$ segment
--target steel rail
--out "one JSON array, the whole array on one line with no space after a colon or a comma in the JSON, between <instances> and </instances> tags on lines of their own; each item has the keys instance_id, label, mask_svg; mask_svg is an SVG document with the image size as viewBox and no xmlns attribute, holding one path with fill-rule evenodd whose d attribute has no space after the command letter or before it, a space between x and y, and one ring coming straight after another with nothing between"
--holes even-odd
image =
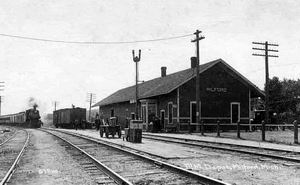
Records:
<instances>
[{"instance_id":1,"label":"steel rail","mask_svg":"<svg viewBox=\"0 0 300 185\"><path fill-rule=\"evenodd\" d=\"M184 174L187 176L200 180L202 183L212 185L230 185L230 184L217 179L212 178L199 173L194 172L177 166L161 161L152 158L135 152L124 149L122 145L113 143L111 142L100 140L93 138L85 136L81 134L70 133L70 132L53 129L48 128L48 129L67 134L81 138L95 142L118 150L140 158L148 161L155 164L168 169L172 171L175 171L179 173ZM134 149L130 149L139 152L144 152L139 150Z\"/></svg>"},{"instance_id":2,"label":"steel rail","mask_svg":"<svg viewBox=\"0 0 300 185\"><path fill-rule=\"evenodd\" d=\"M88 153L77 146L69 141L53 133L47 129L47 131L44 127L43 129L39 129L56 137L62 140L70 145L74 148L78 150L79 151L84 154L94 162L103 172L114 180L115 180L116 183L122 185L133 185L133 184L123 177L116 173L104 164L89 154Z\"/></svg>"},{"instance_id":3,"label":"steel rail","mask_svg":"<svg viewBox=\"0 0 300 185\"><path fill-rule=\"evenodd\" d=\"M263 148L251 146L248 147L243 145L226 144L222 143L210 142L187 139L176 138L167 136L165 137L163 136L143 135L143 138L161 141L186 145L193 146L209 148L220 150L224 150L234 152L244 153L247 154L260 156L265 157L278 159L288 161L299 163L300 163L300 159L271 154L261 153L257 152L231 148L219 146L213 146L197 143L190 143L193 142L202 142L217 145L227 145L227 146L248 148L257 149L262 149L266 151L293 153L291 151ZM180 140L178 141L173 141L175 140ZM297 152L296 152L294 153L299 153ZM174 139L172 140L169 139Z\"/></svg>"},{"instance_id":4,"label":"steel rail","mask_svg":"<svg viewBox=\"0 0 300 185\"><path fill-rule=\"evenodd\" d=\"M20 160L24 152L26 147L27 147L28 143L29 143L30 135L27 130L22 130L25 131L27 133L27 137L25 142L21 150L18 155L13 164L2 180L0 183L0 185L3 185L7 183L11 177L13 173L14 172L16 167Z\"/></svg>"}]
</instances>

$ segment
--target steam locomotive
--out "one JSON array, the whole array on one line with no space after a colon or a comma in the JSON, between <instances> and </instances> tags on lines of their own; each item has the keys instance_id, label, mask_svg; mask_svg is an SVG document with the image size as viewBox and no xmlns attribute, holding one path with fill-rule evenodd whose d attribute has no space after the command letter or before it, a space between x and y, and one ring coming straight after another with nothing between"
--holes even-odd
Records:
<instances>
[{"instance_id":1,"label":"steam locomotive","mask_svg":"<svg viewBox=\"0 0 300 185\"><path fill-rule=\"evenodd\" d=\"M0 124L14 126L19 126L29 128L40 128L42 124L40 117L39 111L34 107L34 108L21 112L13 114L6 115L0 116Z\"/></svg>"}]
</instances>

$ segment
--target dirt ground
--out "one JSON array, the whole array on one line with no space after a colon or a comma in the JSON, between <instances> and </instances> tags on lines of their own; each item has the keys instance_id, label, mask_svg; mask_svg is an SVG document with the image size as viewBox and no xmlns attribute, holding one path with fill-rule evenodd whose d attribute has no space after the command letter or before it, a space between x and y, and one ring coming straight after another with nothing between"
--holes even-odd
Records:
<instances>
[{"instance_id":1,"label":"dirt ground","mask_svg":"<svg viewBox=\"0 0 300 185\"><path fill-rule=\"evenodd\" d=\"M95 184L89 176L69 154L65 149L65 148L58 144L59 141L52 136L41 131L30 129L31 136L30 143L23 156L16 171L13 175L11 179L9 184L19 184L30 185L34 184L38 185L45 184L87 184Z\"/></svg>"},{"instance_id":2,"label":"dirt ground","mask_svg":"<svg viewBox=\"0 0 300 185\"><path fill-rule=\"evenodd\" d=\"M281 130L279 131L266 131L265 135L266 137L266 141L274 143L286 144L290 145L294 144L294 131L292 130L287 130L283 131ZM261 141L262 135L261 131L255 131L253 132L241 132L241 138L246 140ZM223 132L219 135L222 137L227 138L237 138L237 133L235 132ZM205 133L205 135L210 136L215 136L218 134L214 133ZM298 129L298 132L300 136L300 129ZM298 139L300 142L300 137Z\"/></svg>"},{"instance_id":3,"label":"dirt ground","mask_svg":"<svg viewBox=\"0 0 300 185\"><path fill-rule=\"evenodd\" d=\"M4 142L4 141L13 135L17 130L17 128L10 127L6 126L0 125L0 143ZM11 131L9 132L3 132L5 129L9 129Z\"/></svg>"}]
</instances>

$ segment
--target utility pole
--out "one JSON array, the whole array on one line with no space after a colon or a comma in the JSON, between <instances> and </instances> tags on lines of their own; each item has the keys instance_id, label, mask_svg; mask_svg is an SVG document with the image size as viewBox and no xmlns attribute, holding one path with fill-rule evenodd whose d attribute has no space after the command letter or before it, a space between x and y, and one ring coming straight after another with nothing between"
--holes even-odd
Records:
<instances>
[{"instance_id":1,"label":"utility pole","mask_svg":"<svg viewBox=\"0 0 300 185\"><path fill-rule=\"evenodd\" d=\"M199 131L199 129L200 121L201 123L201 135L204 135L204 122L202 122L201 121L200 112L200 81L199 68L200 62L199 57L200 59L199 50L199 41L205 38L204 36L200 36L198 35L202 32L198 30L195 31L197 32L193 33L196 35L196 39L195 39L190 42L196 42L196 50L197 58L196 75L196 125L196 130ZM189 128L190 132L192 131L191 128Z\"/></svg>"},{"instance_id":2,"label":"utility pole","mask_svg":"<svg viewBox=\"0 0 300 185\"><path fill-rule=\"evenodd\" d=\"M265 124L268 124L269 122L269 68L268 63L269 57L279 57L276 55L270 55L269 52L278 52L278 50L270 49L269 50L269 46L279 47L278 46L280 45L276 44L271 44L267 41L263 43L261 42L252 42L252 44L261 45L265 47L263 48L258 48L254 47L251 49L255 50L264 51L264 54L257 54L255 53L251 55L256 56L261 56L265 57L265 76L266 80L265 85L265 96L266 94L265 101L265 120L262 124L262 140L265 141Z\"/></svg>"},{"instance_id":3,"label":"utility pole","mask_svg":"<svg viewBox=\"0 0 300 185\"><path fill-rule=\"evenodd\" d=\"M4 97L1 95L0 96L0 117L1 115L1 111L2 107L1 107L3 100L2 98ZM0 82L0 91L4 91L4 83L6 82Z\"/></svg>"},{"instance_id":4,"label":"utility pole","mask_svg":"<svg viewBox=\"0 0 300 185\"><path fill-rule=\"evenodd\" d=\"M58 105L59 102L58 101L54 101L53 103L54 107L54 110L55 112Z\"/></svg>"},{"instance_id":5,"label":"utility pole","mask_svg":"<svg viewBox=\"0 0 300 185\"><path fill-rule=\"evenodd\" d=\"M88 118L91 123L91 107L92 103L95 103L96 97L97 96L93 93L88 93L87 96L87 102L89 102L89 118Z\"/></svg>"},{"instance_id":6,"label":"utility pole","mask_svg":"<svg viewBox=\"0 0 300 185\"><path fill-rule=\"evenodd\" d=\"M135 104L136 102L135 111L135 115L137 121L139 117L138 114L138 97L139 99L138 94L139 94L138 87L138 81L139 83L138 76L138 62L140 61L141 57L141 51L139 48L139 55L137 56L135 56L135 52L136 51L132 50L133 60L135 62L136 70L136 87Z\"/></svg>"},{"instance_id":7,"label":"utility pole","mask_svg":"<svg viewBox=\"0 0 300 185\"><path fill-rule=\"evenodd\" d=\"M0 117L1 115L1 108L2 100L2 96L0 96Z\"/></svg>"}]
</instances>

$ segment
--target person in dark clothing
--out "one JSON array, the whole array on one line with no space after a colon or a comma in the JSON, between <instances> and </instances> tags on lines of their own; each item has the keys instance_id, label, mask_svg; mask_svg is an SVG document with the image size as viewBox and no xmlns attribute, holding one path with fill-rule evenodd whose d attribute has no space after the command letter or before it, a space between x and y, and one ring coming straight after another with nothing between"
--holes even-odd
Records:
<instances>
[{"instance_id":1,"label":"person in dark clothing","mask_svg":"<svg viewBox=\"0 0 300 185\"><path fill-rule=\"evenodd\" d=\"M153 132L160 132L161 130L160 124L160 120L156 115L153 119Z\"/></svg>"},{"instance_id":2,"label":"person in dark clothing","mask_svg":"<svg viewBox=\"0 0 300 185\"><path fill-rule=\"evenodd\" d=\"M80 124L81 129L86 129L87 123L88 122L84 119L85 120L81 120L81 126Z\"/></svg>"},{"instance_id":3,"label":"person in dark clothing","mask_svg":"<svg viewBox=\"0 0 300 185\"><path fill-rule=\"evenodd\" d=\"M97 112L95 120L96 130L98 131L100 128L100 120L99 115Z\"/></svg>"},{"instance_id":4,"label":"person in dark clothing","mask_svg":"<svg viewBox=\"0 0 300 185\"><path fill-rule=\"evenodd\" d=\"M159 132L161 128L160 127L160 119L153 113L152 112L149 116L149 123L150 121L149 127L149 131L154 132Z\"/></svg>"},{"instance_id":5,"label":"person in dark clothing","mask_svg":"<svg viewBox=\"0 0 300 185\"><path fill-rule=\"evenodd\" d=\"M76 119L74 122L74 126L75 130L77 130L79 125L79 121Z\"/></svg>"}]
</instances>

